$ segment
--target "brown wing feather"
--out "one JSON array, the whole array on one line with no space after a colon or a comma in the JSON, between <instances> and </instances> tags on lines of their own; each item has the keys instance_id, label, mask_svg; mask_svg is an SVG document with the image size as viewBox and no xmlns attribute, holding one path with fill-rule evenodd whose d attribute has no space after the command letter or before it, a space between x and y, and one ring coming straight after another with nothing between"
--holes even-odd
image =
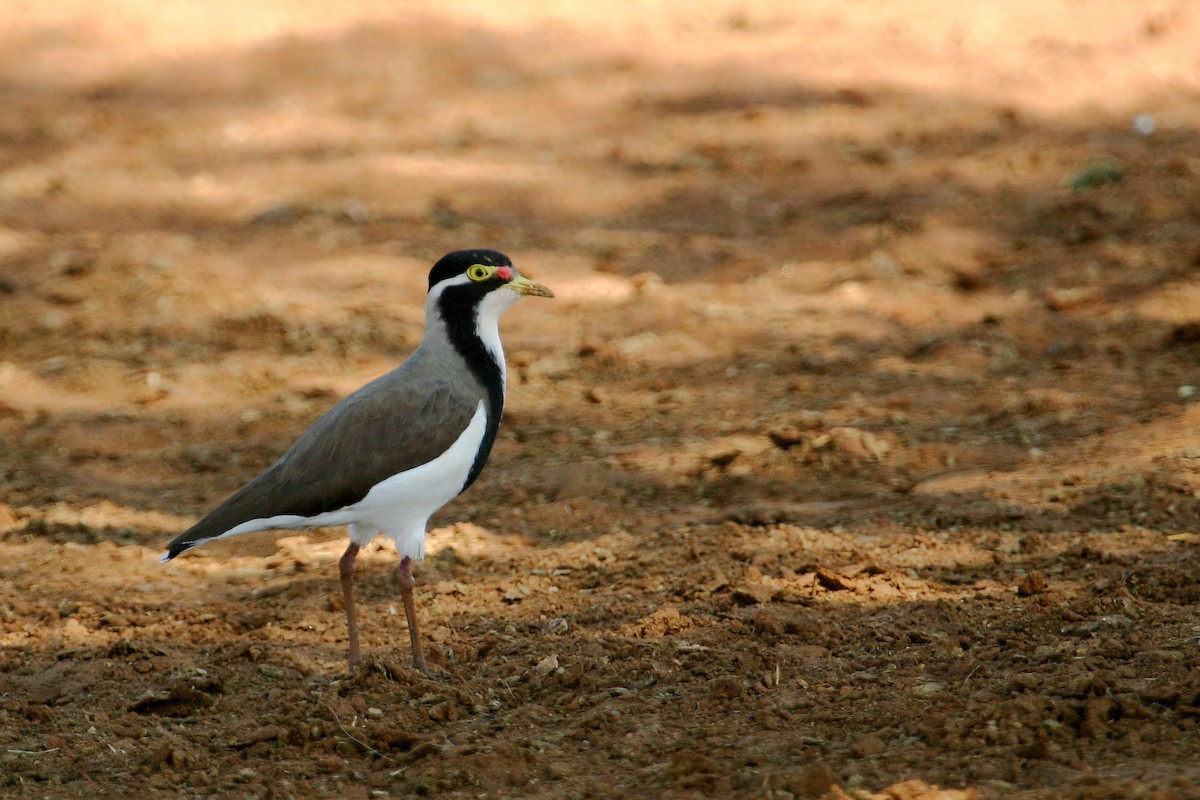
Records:
<instances>
[{"instance_id":1,"label":"brown wing feather","mask_svg":"<svg viewBox=\"0 0 1200 800\"><path fill-rule=\"evenodd\" d=\"M483 396L464 387L432 378L424 380L397 370L358 390L330 409L270 468L235 493L168 545L168 559L203 541L214 538L247 521L286 514L309 517L348 506L362 499L373 486L389 477L427 463L450 447L469 423Z\"/></svg>"}]
</instances>

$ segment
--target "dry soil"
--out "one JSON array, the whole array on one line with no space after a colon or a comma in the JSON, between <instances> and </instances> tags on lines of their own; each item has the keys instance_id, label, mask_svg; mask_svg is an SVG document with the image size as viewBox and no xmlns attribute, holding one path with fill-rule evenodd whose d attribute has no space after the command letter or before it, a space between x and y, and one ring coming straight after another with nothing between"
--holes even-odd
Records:
<instances>
[{"instance_id":1,"label":"dry soil","mask_svg":"<svg viewBox=\"0 0 1200 800\"><path fill-rule=\"evenodd\" d=\"M16 797L875 798L1200 798L1200 68L1200 10L1188 2L560 3L48 2L5 7L0 66L0 794ZM365 551L358 582L366 667L350 676L335 562L346 540L340 530L259 534L208 546L164 566L156 561L170 537L268 464L332 401L401 361L420 338L425 271L436 256L464 245L501 248L559 297L520 303L503 321L510 368L509 411L484 479L435 518L417 592L434 670L413 672L387 545Z\"/></svg>"}]
</instances>

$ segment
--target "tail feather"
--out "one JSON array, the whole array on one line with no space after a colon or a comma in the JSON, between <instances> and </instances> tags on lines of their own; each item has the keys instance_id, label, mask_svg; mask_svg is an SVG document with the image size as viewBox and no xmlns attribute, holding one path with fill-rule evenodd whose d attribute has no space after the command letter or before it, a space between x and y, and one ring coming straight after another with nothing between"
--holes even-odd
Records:
<instances>
[{"instance_id":1,"label":"tail feather","mask_svg":"<svg viewBox=\"0 0 1200 800\"><path fill-rule=\"evenodd\" d=\"M199 521L172 540L161 560L166 562L194 547L225 535L238 526L251 520L269 518L281 512L273 508L272 471L269 470L234 493Z\"/></svg>"},{"instance_id":2,"label":"tail feather","mask_svg":"<svg viewBox=\"0 0 1200 800\"><path fill-rule=\"evenodd\" d=\"M191 533L193 529L189 529L175 539L171 541L166 552L161 556L160 561L164 563L175 558L177 556L213 537L202 538L192 538Z\"/></svg>"}]
</instances>

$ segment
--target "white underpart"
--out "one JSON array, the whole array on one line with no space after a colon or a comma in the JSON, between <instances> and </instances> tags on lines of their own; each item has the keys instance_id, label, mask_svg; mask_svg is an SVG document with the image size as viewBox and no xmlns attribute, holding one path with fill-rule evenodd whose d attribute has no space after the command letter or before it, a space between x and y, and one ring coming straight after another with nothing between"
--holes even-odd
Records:
<instances>
[{"instance_id":1,"label":"white underpart","mask_svg":"<svg viewBox=\"0 0 1200 800\"><path fill-rule=\"evenodd\" d=\"M432 461L385 479L373 487L361 501L341 509L308 517L297 515L280 515L246 521L213 539L219 539L250 532L272 529L294 529L351 524L351 539L358 544L365 545L379 532L392 539L399 554L416 559L424 559L426 526L431 515L459 493L466 481L485 434L487 417L485 405L481 400L469 424L450 448Z\"/></svg>"}]
</instances>

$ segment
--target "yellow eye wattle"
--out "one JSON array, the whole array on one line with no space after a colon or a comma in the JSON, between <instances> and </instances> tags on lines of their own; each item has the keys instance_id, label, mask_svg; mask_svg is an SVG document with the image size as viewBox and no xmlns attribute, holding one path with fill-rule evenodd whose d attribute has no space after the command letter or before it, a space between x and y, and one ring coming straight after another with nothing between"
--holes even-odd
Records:
<instances>
[{"instance_id":1,"label":"yellow eye wattle","mask_svg":"<svg viewBox=\"0 0 1200 800\"><path fill-rule=\"evenodd\" d=\"M474 281L481 281L486 279L492 275L493 270L485 265L477 264L468 268L467 273L468 277Z\"/></svg>"}]
</instances>

